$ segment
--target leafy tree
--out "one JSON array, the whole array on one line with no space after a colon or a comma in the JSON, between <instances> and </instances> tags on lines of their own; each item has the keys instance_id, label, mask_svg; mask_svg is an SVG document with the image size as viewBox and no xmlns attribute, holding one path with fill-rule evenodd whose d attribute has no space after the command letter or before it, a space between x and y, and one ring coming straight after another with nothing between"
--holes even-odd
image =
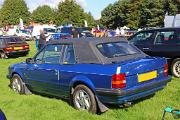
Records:
<instances>
[{"instance_id":1,"label":"leafy tree","mask_svg":"<svg viewBox=\"0 0 180 120\"><path fill-rule=\"evenodd\" d=\"M49 23L51 21L55 21L55 17L54 19L55 15L55 11L48 6L49 5L42 5L44 6L39 6L37 9L32 12L31 18L34 22L41 23L46 24L44 23Z\"/></svg>"},{"instance_id":2,"label":"leafy tree","mask_svg":"<svg viewBox=\"0 0 180 120\"><path fill-rule=\"evenodd\" d=\"M24 23L28 23L30 12L29 12L26 4L24 0L5 0L2 6L0 14L1 18L0 16L0 20L3 26L8 25L14 25L19 23L19 18L22 18L24 22Z\"/></svg>"},{"instance_id":3,"label":"leafy tree","mask_svg":"<svg viewBox=\"0 0 180 120\"><path fill-rule=\"evenodd\" d=\"M85 23L84 22L85 17L83 9L74 1L72 0L65 0L64 2L60 2L58 6L57 16L56 18L56 22L58 25L65 24L73 24L77 26L81 26Z\"/></svg>"},{"instance_id":4,"label":"leafy tree","mask_svg":"<svg viewBox=\"0 0 180 120\"><path fill-rule=\"evenodd\" d=\"M96 24L94 19L91 13L90 12L88 13L84 13L85 17L85 20L87 20L89 28L90 27L94 27Z\"/></svg>"},{"instance_id":5,"label":"leafy tree","mask_svg":"<svg viewBox=\"0 0 180 120\"><path fill-rule=\"evenodd\" d=\"M127 23L127 19L126 21L128 10L128 4L129 4L127 0L119 0L121 1L116 2L113 4L109 4L109 6L103 10L101 14L102 14L101 22L106 25L106 27L110 28L114 28L126 25Z\"/></svg>"},{"instance_id":6,"label":"leafy tree","mask_svg":"<svg viewBox=\"0 0 180 120\"><path fill-rule=\"evenodd\" d=\"M138 29L136 28L146 27L150 27L163 26L164 18L164 17L167 11L169 14L170 15L174 15L180 12L180 1L178 0L118 0L120 1L113 3L115 4L111 4L104 9L101 14L102 14L101 22L104 26L108 26L109 28L113 28L120 27L125 25L131 28Z\"/></svg>"}]
</instances>

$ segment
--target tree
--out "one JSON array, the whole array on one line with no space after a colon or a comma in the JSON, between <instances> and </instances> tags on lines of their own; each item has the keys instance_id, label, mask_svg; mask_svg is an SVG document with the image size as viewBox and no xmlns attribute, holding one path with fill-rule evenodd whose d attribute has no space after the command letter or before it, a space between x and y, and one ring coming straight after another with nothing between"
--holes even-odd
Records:
<instances>
[{"instance_id":1,"label":"tree","mask_svg":"<svg viewBox=\"0 0 180 120\"><path fill-rule=\"evenodd\" d=\"M24 0L5 0L2 6L0 14L1 18L0 16L0 20L3 26L10 25L15 25L19 23L19 19L22 18L25 24L26 23L27 25L29 18L30 12L29 12L26 4Z\"/></svg>"},{"instance_id":2,"label":"tree","mask_svg":"<svg viewBox=\"0 0 180 120\"><path fill-rule=\"evenodd\" d=\"M46 24L44 23L49 23L51 21L55 21L55 11L52 9L47 5L42 5L44 6L39 6L37 9L32 12L31 18L34 22L41 23Z\"/></svg>"},{"instance_id":3,"label":"tree","mask_svg":"<svg viewBox=\"0 0 180 120\"><path fill-rule=\"evenodd\" d=\"M113 3L115 4L111 4L104 9L101 14L102 15L101 22L104 26L109 26L107 27L112 28L121 27L125 25L131 28L138 29L136 28L147 27L152 27L163 26L164 18L164 17L167 11L169 14L170 15L174 15L180 12L180 1L178 0L118 0L120 1Z\"/></svg>"},{"instance_id":4,"label":"tree","mask_svg":"<svg viewBox=\"0 0 180 120\"><path fill-rule=\"evenodd\" d=\"M56 24L60 25L65 24L72 24L76 26L83 26L84 24L84 20L86 20L86 18L91 21L93 19L89 14L88 16L81 7L81 6L77 4L74 0L65 0L64 2L60 2L58 6L58 10L56 14L57 14L56 20Z\"/></svg>"},{"instance_id":5,"label":"tree","mask_svg":"<svg viewBox=\"0 0 180 120\"><path fill-rule=\"evenodd\" d=\"M115 29L115 28L126 25L127 24L126 17L127 19L128 7L128 1L126 0L121 0L117 2L116 2L113 4L109 4L108 7L103 10L101 14L102 16L101 20L102 24L106 25L106 27Z\"/></svg>"},{"instance_id":6,"label":"tree","mask_svg":"<svg viewBox=\"0 0 180 120\"><path fill-rule=\"evenodd\" d=\"M89 28L90 27L94 27L96 24L94 19L91 13L90 12L88 13L84 13L85 17L85 20L87 20Z\"/></svg>"}]
</instances>

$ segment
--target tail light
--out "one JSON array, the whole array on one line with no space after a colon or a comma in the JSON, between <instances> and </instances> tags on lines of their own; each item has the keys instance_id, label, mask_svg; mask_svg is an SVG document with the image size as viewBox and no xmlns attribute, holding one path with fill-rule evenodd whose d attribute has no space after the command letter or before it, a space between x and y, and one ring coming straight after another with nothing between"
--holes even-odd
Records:
<instances>
[{"instance_id":1,"label":"tail light","mask_svg":"<svg viewBox=\"0 0 180 120\"><path fill-rule=\"evenodd\" d=\"M165 64L164 67L164 75L167 76L168 76L168 64Z\"/></svg>"},{"instance_id":2,"label":"tail light","mask_svg":"<svg viewBox=\"0 0 180 120\"><path fill-rule=\"evenodd\" d=\"M124 74L113 74L112 77L112 88L125 88L126 86L126 75Z\"/></svg>"},{"instance_id":3,"label":"tail light","mask_svg":"<svg viewBox=\"0 0 180 120\"><path fill-rule=\"evenodd\" d=\"M13 51L15 49L12 47L8 47L3 49L5 50L3 51Z\"/></svg>"},{"instance_id":4,"label":"tail light","mask_svg":"<svg viewBox=\"0 0 180 120\"><path fill-rule=\"evenodd\" d=\"M29 49L29 45L26 45L22 47L25 49Z\"/></svg>"}]
</instances>

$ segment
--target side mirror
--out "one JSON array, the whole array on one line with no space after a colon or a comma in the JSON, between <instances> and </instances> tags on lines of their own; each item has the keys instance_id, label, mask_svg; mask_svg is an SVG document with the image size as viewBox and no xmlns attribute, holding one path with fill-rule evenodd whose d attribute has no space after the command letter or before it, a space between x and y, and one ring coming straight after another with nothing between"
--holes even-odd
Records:
<instances>
[{"instance_id":1,"label":"side mirror","mask_svg":"<svg viewBox=\"0 0 180 120\"><path fill-rule=\"evenodd\" d=\"M27 64L32 63L34 63L34 59L32 58L27 58L26 61Z\"/></svg>"}]
</instances>

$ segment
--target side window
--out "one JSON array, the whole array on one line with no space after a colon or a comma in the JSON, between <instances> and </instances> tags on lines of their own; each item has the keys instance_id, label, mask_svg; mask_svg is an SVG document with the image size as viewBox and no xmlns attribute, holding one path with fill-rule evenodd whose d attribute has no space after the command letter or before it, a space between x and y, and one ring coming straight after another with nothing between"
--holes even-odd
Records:
<instances>
[{"instance_id":1,"label":"side window","mask_svg":"<svg viewBox=\"0 0 180 120\"><path fill-rule=\"evenodd\" d=\"M64 45L49 45L45 47L35 58L36 63L40 63L55 64L59 64L62 56L61 52L62 50L62 46Z\"/></svg>"},{"instance_id":2,"label":"side window","mask_svg":"<svg viewBox=\"0 0 180 120\"><path fill-rule=\"evenodd\" d=\"M178 43L178 38L175 32L176 31L160 31L162 32L158 32L155 39L155 44L175 44L180 43L180 40Z\"/></svg>"},{"instance_id":3,"label":"side window","mask_svg":"<svg viewBox=\"0 0 180 120\"><path fill-rule=\"evenodd\" d=\"M62 56L61 52L62 48L62 45L48 45L45 49L45 51L43 57L43 62L50 64L59 64L61 59L63 58L61 58Z\"/></svg>"},{"instance_id":4,"label":"side window","mask_svg":"<svg viewBox=\"0 0 180 120\"><path fill-rule=\"evenodd\" d=\"M38 63L43 61L43 57L45 49L43 49L35 58L36 63Z\"/></svg>"},{"instance_id":5,"label":"side window","mask_svg":"<svg viewBox=\"0 0 180 120\"><path fill-rule=\"evenodd\" d=\"M155 32L152 31L148 32L140 32L140 33L135 35L130 41L132 43L136 45L141 44L150 44L152 40L154 33Z\"/></svg>"},{"instance_id":6,"label":"side window","mask_svg":"<svg viewBox=\"0 0 180 120\"><path fill-rule=\"evenodd\" d=\"M63 50L65 50L64 54L64 58L63 63L66 64L75 64L76 63L74 51L73 45L65 45L65 49Z\"/></svg>"}]
</instances>

